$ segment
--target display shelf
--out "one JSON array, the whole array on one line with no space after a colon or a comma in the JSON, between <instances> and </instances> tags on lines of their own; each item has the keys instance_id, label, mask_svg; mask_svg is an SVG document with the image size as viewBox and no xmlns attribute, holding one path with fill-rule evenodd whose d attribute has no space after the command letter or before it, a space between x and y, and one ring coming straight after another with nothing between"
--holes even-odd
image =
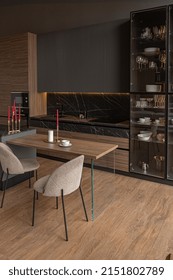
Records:
<instances>
[{"instance_id":1,"label":"display shelf","mask_svg":"<svg viewBox=\"0 0 173 280\"><path fill-rule=\"evenodd\" d=\"M164 179L165 175L167 157L166 153L167 141L167 126L168 122L167 109L168 104L167 100L168 62L169 62L168 58L167 47L169 50L168 39L169 35L168 28L168 18L170 15L168 6L164 6L131 13L131 57L130 62L131 66L130 75L130 156L130 172L137 173L142 175L155 177ZM147 132L152 132L152 136L148 140L140 139L137 135ZM149 123L146 119L149 118ZM172 70L170 69L169 75Z\"/></svg>"},{"instance_id":2,"label":"display shelf","mask_svg":"<svg viewBox=\"0 0 173 280\"><path fill-rule=\"evenodd\" d=\"M134 173L140 174L146 176L150 176L160 178L164 178L164 174L163 170L162 172L157 170L148 168L147 171L141 170L143 169L137 166L133 166L133 168L132 166L130 170L133 174Z\"/></svg>"}]
</instances>

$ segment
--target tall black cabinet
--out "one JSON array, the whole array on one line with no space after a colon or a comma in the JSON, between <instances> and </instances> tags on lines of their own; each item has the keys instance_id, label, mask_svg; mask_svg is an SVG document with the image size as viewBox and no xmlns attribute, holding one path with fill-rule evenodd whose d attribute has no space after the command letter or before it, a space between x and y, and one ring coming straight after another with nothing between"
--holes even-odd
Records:
<instances>
[{"instance_id":1,"label":"tall black cabinet","mask_svg":"<svg viewBox=\"0 0 173 280\"><path fill-rule=\"evenodd\" d=\"M131 41L130 78L130 156L130 172L144 175L145 176L151 176L156 178L173 180L173 5L169 5L140 11L131 12Z\"/></svg>"}]
</instances>

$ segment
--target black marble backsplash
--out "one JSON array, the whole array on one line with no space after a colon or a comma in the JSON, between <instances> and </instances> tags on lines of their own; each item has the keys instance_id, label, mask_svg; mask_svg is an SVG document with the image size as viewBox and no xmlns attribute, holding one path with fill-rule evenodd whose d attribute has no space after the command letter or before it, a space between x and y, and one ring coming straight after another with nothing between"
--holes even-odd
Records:
<instances>
[{"instance_id":1,"label":"black marble backsplash","mask_svg":"<svg viewBox=\"0 0 173 280\"><path fill-rule=\"evenodd\" d=\"M55 115L58 108L60 116L70 115L77 116L82 115L87 118L103 118L112 119L118 122L120 121L129 120L129 109L130 99L128 93L73 93L47 93L47 115Z\"/></svg>"}]
</instances>

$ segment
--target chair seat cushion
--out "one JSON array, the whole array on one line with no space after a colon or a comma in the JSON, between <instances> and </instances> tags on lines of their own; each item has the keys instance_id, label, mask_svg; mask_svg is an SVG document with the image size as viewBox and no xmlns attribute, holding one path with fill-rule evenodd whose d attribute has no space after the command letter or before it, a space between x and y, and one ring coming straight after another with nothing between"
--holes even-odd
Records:
<instances>
[{"instance_id":1,"label":"chair seat cushion","mask_svg":"<svg viewBox=\"0 0 173 280\"><path fill-rule=\"evenodd\" d=\"M50 176L51 175L47 175L39 179L34 183L33 188L34 190L40 193L44 193L44 189Z\"/></svg>"},{"instance_id":2,"label":"chair seat cushion","mask_svg":"<svg viewBox=\"0 0 173 280\"><path fill-rule=\"evenodd\" d=\"M40 165L36 159L32 158L28 159L20 159L20 161L23 167L25 173L26 172L27 172L31 171L36 170L38 169Z\"/></svg>"}]
</instances>

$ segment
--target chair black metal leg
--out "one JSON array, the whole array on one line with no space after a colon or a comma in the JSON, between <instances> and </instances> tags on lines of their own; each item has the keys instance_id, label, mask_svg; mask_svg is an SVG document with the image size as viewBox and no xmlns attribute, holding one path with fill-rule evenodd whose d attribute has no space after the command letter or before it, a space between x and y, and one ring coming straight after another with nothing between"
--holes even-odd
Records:
<instances>
[{"instance_id":1,"label":"chair black metal leg","mask_svg":"<svg viewBox=\"0 0 173 280\"><path fill-rule=\"evenodd\" d=\"M32 220L32 226L34 226L35 210L35 196L36 192L34 189L33 202L33 207Z\"/></svg>"},{"instance_id":2,"label":"chair black metal leg","mask_svg":"<svg viewBox=\"0 0 173 280\"><path fill-rule=\"evenodd\" d=\"M29 172L29 188L31 188L31 172Z\"/></svg>"},{"instance_id":3,"label":"chair black metal leg","mask_svg":"<svg viewBox=\"0 0 173 280\"><path fill-rule=\"evenodd\" d=\"M5 195L6 189L8 181L8 176L9 174L7 169L6 179L4 184L3 185L3 194L1 202L1 209L3 206Z\"/></svg>"},{"instance_id":4,"label":"chair black metal leg","mask_svg":"<svg viewBox=\"0 0 173 280\"><path fill-rule=\"evenodd\" d=\"M65 229L66 241L68 241L68 237L67 224L66 219L65 208L64 201L63 190L62 188L61 193L62 204L63 210L64 221Z\"/></svg>"},{"instance_id":5,"label":"chair black metal leg","mask_svg":"<svg viewBox=\"0 0 173 280\"><path fill-rule=\"evenodd\" d=\"M2 191L4 187L3 181L4 171L2 171L1 175L1 179Z\"/></svg>"},{"instance_id":6,"label":"chair black metal leg","mask_svg":"<svg viewBox=\"0 0 173 280\"><path fill-rule=\"evenodd\" d=\"M2 171L1 176L1 182L3 183L2 179L3 180L4 171Z\"/></svg>"},{"instance_id":7,"label":"chair black metal leg","mask_svg":"<svg viewBox=\"0 0 173 280\"><path fill-rule=\"evenodd\" d=\"M36 169L35 172L36 182L38 179L38 173Z\"/></svg>"},{"instance_id":8,"label":"chair black metal leg","mask_svg":"<svg viewBox=\"0 0 173 280\"><path fill-rule=\"evenodd\" d=\"M81 197L84 210L86 219L87 222L88 220L88 218L86 209L83 196L81 186L79 186L80 193Z\"/></svg>"},{"instance_id":9,"label":"chair black metal leg","mask_svg":"<svg viewBox=\"0 0 173 280\"><path fill-rule=\"evenodd\" d=\"M36 192L36 197L37 201L39 197L39 193L37 192Z\"/></svg>"},{"instance_id":10,"label":"chair black metal leg","mask_svg":"<svg viewBox=\"0 0 173 280\"><path fill-rule=\"evenodd\" d=\"M56 209L58 209L58 197L56 197Z\"/></svg>"}]
</instances>

